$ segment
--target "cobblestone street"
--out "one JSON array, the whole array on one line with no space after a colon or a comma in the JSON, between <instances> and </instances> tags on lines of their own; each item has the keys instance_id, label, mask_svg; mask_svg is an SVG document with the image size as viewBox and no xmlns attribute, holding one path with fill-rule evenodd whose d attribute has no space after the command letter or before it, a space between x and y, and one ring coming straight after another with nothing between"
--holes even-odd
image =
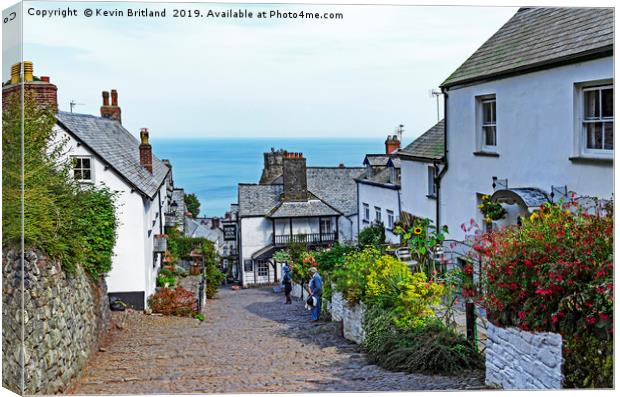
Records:
<instances>
[{"instance_id":1,"label":"cobblestone street","mask_svg":"<svg viewBox=\"0 0 620 397\"><path fill-rule=\"evenodd\" d=\"M480 388L482 384L481 373L471 373L458 377L433 376L417 374L393 373L368 364L357 346L340 337L337 323L309 324L309 315L300 301L294 301L292 305L283 305L283 296L274 294L269 288L236 291L221 289L218 298L207 302L204 323L191 318L151 316L135 312L115 313L115 323L122 323L122 329L114 327L102 349L94 355L81 377L67 392L77 394L217 393L344 391L382 391Z\"/></svg>"}]
</instances>

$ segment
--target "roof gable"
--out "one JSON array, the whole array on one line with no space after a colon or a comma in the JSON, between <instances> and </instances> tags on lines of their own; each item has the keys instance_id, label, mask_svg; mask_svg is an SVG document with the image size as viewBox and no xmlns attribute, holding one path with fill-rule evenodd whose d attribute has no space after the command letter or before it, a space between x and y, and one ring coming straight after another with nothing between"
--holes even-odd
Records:
<instances>
[{"instance_id":1,"label":"roof gable","mask_svg":"<svg viewBox=\"0 0 620 397\"><path fill-rule=\"evenodd\" d=\"M614 35L614 17L612 8L522 8L440 85L446 87L497 77L503 74L525 71L540 66L596 54L603 56L612 51Z\"/></svg>"},{"instance_id":2,"label":"roof gable","mask_svg":"<svg viewBox=\"0 0 620 397\"><path fill-rule=\"evenodd\" d=\"M58 112L56 116L58 123L105 161L136 189L149 198L153 198L171 169L153 155L153 174L140 165L139 156L139 148L140 142L118 122L110 119L88 115L64 112Z\"/></svg>"}]
</instances>

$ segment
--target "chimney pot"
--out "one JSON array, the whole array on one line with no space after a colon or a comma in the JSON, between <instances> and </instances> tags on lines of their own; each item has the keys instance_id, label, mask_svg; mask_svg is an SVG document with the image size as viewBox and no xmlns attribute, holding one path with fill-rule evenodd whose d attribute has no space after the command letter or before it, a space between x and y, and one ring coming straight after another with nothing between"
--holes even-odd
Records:
<instances>
[{"instance_id":1,"label":"chimney pot","mask_svg":"<svg viewBox=\"0 0 620 397\"><path fill-rule=\"evenodd\" d=\"M30 61L25 61L23 62L24 76L24 81L27 82L32 82L33 80L33 63Z\"/></svg>"},{"instance_id":2,"label":"chimney pot","mask_svg":"<svg viewBox=\"0 0 620 397\"><path fill-rule=\"evenodd\" d=\"M386 152L388 155L399 149L400 149L400 142L397 137L396 135L388 135L388 136L385 142Z\"/></svg>"},{"instance_id":3,"label":"chimney pot","mask_svg":"<svg viewBox=\"0 0 620 397\"><path fill-rule=\"evenodd\" d=\"M57 87L49 82L49 76L46 81L42 78L42 83L34 82L33 69L33 63L29 61L25 61L22 63L16 63L11 66L11 85L3 87L3 110L8 104L21 98L22 86L24 92L31 94L36 104L42 107L49 107L55 114L58 110L57 95ZM20 81L23 81L23 85L19 85ZM14 94L19 96L19 98L14 97ZM24 74L22 77L22 69L23 68Z\"/></svg>"},{"instance_id":4,"label":"chimney pot","mask_svg":"<svg viewBox=\"0 0 620 397\"><path fill-rule=\"evenodd\" d=\"M110 94L106 91L102 91L103 103L100 109L101 116L108 119L115 120L121 123L121 109L118 105L117 91L114 88L111 93L112 102L110 106L109 100Z\"/></svg>"},{"instance_id":5,"label":"chimney pot","mask_svg":"<svg viewBox=\"0 0 620 397\"><path fill-rule=\"evenodd\" d=\"M111 92L111 102L112 100L111 106L117 107L118 105L118 94L116 89L112 89Z\"/></svg>"},{"instance_id":6,"label":"chimney pot","mask_svg":"<svg viewBox=\"0 0 620 397\"><path fill-rule=\"evenodd\" d=\"M109 106L109 92L105 91L102 91L103 102L103 106Z\"/></svg>"},{"instance_id":7,"label":"chimney pot","mask_svg":"<svg viewBox=\"0 0 620 397\"><path fill-rule=\"evenodd\" d=\"M19 83L21 71L21 62L20 62L13 64L11 67L11 84L15 84Z\"/></svg>"},{"instance_id":8,"label":"chimney pot","mask_svg":"<svg viewBox=\"0 0 620 397\"><path fill-rule=\"evenodd\" d=\"M43 82L50 83L50 77L48 76L40 76L40 80Z\"/></svg>"}]
</instances>

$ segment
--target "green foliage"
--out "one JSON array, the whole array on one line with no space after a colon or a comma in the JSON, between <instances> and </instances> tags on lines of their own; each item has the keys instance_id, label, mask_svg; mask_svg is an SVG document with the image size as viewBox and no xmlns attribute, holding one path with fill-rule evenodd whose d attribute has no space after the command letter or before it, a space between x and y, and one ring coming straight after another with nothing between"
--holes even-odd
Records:
<instances>
[{"instance_id":1,"label":"green foliage","mask_svg":"<svg viewBox=\"0 0 620 397\"><path fill-rule=\"evenodd\" d=\"M412 259L418 262L419 269L425 273L431 278L435 278L438 272L434 257L435 250L440 247L445 239L445 235L449 232L446 225L438 229L428 218L422 219L416 218L413 223L413 227L405 230L399 226L394 228L394 233L400 235L403 244L408 245L411 251L411 255Z\"/></svg>"},{"instance_id":2,"label":"green foliage","mask_svg":"<svg viewBox=\"0 0 620 397\"><path fill-rule=\"evenodd\" d=\"M177 280L176 277L172 276L166 276L161 274L161 271L160 274L156 279L156 283L157 287L166 287L173 288L176 284Z\"/></svg>"},{"instance_id":3,"label":"green foliage","mask_svg":"<svg viewBox=\"0 0 620 397\"><path fill-rule=\"evenodd\" d=\"M97 278L111 270L112 252L115 243L117 223L114 204L115 195L105 188L92 187L82 190L72 177L72 165L67 159L65 152L65 141L53 132L55 117L52 109L38 105L30 93L26 92L23 103L23 165L22 158L22 110L19 92L3 98L7 105L3 110L3 200L3 245L19 244L21 239L22 171L23 166L23 203L24 239L26 246L39 248L53 258L60 260L65 271L72 274L80 263L92 277Z\"/></svg>"},{"instance_id":4,"label":"green foliage","mask_svg":"<svg viewBox=\"0 0 620 397\"><path fill-rule=\"evenodd\" d=\"M484 220L486 223L490 223L494 221L502 219L506 216L507 212L503 206L499 203L490 202L492 201L489 195L482 195L482 203L478 207L481 211L484 216Z\"/></svg>"},{"instance_id":5,"label":"green foliage","mask_svg":"<svg viewBox=\"0 0 620 397\"><path fill-rule=\"evenodd\" d=\"M481 354L462 336L446 326L439 320L430 320L417 327L411 328L399 328L394 326L391 321L391 313L375 305L365 312L364 327L366 335L362 346L371 362L393 371L416 372L426 372L436 374L453 374L468 369L482 368L484 361Z\"/></svg>"},{"instance_id":6,"label":"green foliage","mask_svg":"<svg viewBox=\"0 0 620 397\"><path fill-rule=\"evenodd\" d=\"M332 280L334 281L336 290L342 292L343 296L348 303L353 305L359 302L365 297L368 275L377 260L381 255L380 251L376 248L372 247L367 247L361 251L355 252L345 255L343 266L334 270L332 274Z\"/></svg>"},{"instance_id":7,"label":"green foliage","mask_svg":"<svg viewBox=\"0 0 620 397\"><path fill-rule=\"evenodd\" d=\"M566 388L594 388L598 389L614 387L613 378L613 339L602 340L591 335L581 337L571 337L563 339L564 361L563 366L564 380L563 386Z\"/></svg>"},{"instance_id":8,"label":"green foliage","mask_svg":"<svg viewBox=\"0 0 620 397\"><path fill-rule=\"evenodd\" d=\"M199 313L195 313L197 314L194 314L194 318L200 321L204 321L205 318L203 314Z\"/></svg>"},{"instance_id":9,"label":"green foliage","mask_svg":"<svg viewBox=\"0 0 620 397\"><path fill-rule=\"evenodd\" d=\"M359 246L363 248L369 246L378 247L384 244L386 239L385 232L385 228L383 222L377 222L364 229L359 233L358 238Z\"/></svg>"},{"instance_id":10,"label":"green foliage","mask_svg":"<svg viewBox=\"0 0 620 397\"><path fill-rule=\"evenodd\" d=\"M175 272L172 271L167 269L161 269L159 272L159 276L168 277L173 277L175 276Z\"/></svg>"},{"instance_id":11,"label":"green foliage","mask_svg":"<svg viewBox=\"0 0 620 397\"><path fill-rule=\"evenodd\" d=\"M185 195L184 199L187 210L188 211L192 214L192 218L196 218L199 214L200 210L200 203L195 193L190 193L192 194Z\"/></svg>"}]
</instances>

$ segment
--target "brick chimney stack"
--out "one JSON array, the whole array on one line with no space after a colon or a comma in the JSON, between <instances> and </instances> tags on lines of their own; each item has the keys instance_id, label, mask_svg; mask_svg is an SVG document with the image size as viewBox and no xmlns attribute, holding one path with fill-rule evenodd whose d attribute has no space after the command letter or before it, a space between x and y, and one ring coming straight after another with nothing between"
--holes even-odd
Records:
<instances>
[{"instance_id":1,"label":"brick chimney stack","mask_svg":"<svg viewBox=\"0 0 620 397\"><path fill-rule=\"evenodd\" d=\"M111 93L111 100L112 98L111 105L109 101L110 93L106 91L102 91L103 103L100 109L101 117L110 119L115 120L121 123L121 110L118 104L118 94L116 90L112 88Z\"/></svg>"},{"instance_id":2,"label":"brick chimney stack","mask_svg":"<svg viewBox=\"0 0 620 397\"><path fill-rule=\"evenodd\" d=\"M397 136L398 135L388 135L388 136L385 142L386 152L388 155L399 149L400 149L400 141Z\"/></svg>"},{"instance_id":3,"label":"brick chimney stack","mask_svg":"<svg viewBox=\"0 0 620 397\"><path fill-rule=\"evenodd\" d=\"M147 128L141 128L140 135L141 143L139 147L139 154L140 164L147 170L152 174L153 173L152 160L152 148L149 142L149 134Z\"/></svg>"},{"instance_id":4,"label":"brick chimney stack","mask_svg":"<svg viewBox=\"0 0 620 397\"><path fill-rule=\"evenodd\" d=\"M24 88L24 94L28 96L32 96L35 102L42 106L47 106L52 109L55 114L58 110L57 95L57 87L50 83L50 78L47 76L42 76L38 78L34 76L33 63L29 61L23 61L12 65L11 70L11 79L9 84L3 86L3 109L5 109L8 103L13 101L17 101L21 102L21 93L22 85Z\"/></svg>"},{"instance_id":5,"label":"brick chimney stack","mask_svg":"<svg viewBox=\"0 0 620 397\"><path fill-rule=\"evenodd\" d=\"M303 155L303 153L293 153L285 152L283 162L284 201L307 201L308 197L307 180L307 173L306 160Z\"/></svg>"}]
</instances>

